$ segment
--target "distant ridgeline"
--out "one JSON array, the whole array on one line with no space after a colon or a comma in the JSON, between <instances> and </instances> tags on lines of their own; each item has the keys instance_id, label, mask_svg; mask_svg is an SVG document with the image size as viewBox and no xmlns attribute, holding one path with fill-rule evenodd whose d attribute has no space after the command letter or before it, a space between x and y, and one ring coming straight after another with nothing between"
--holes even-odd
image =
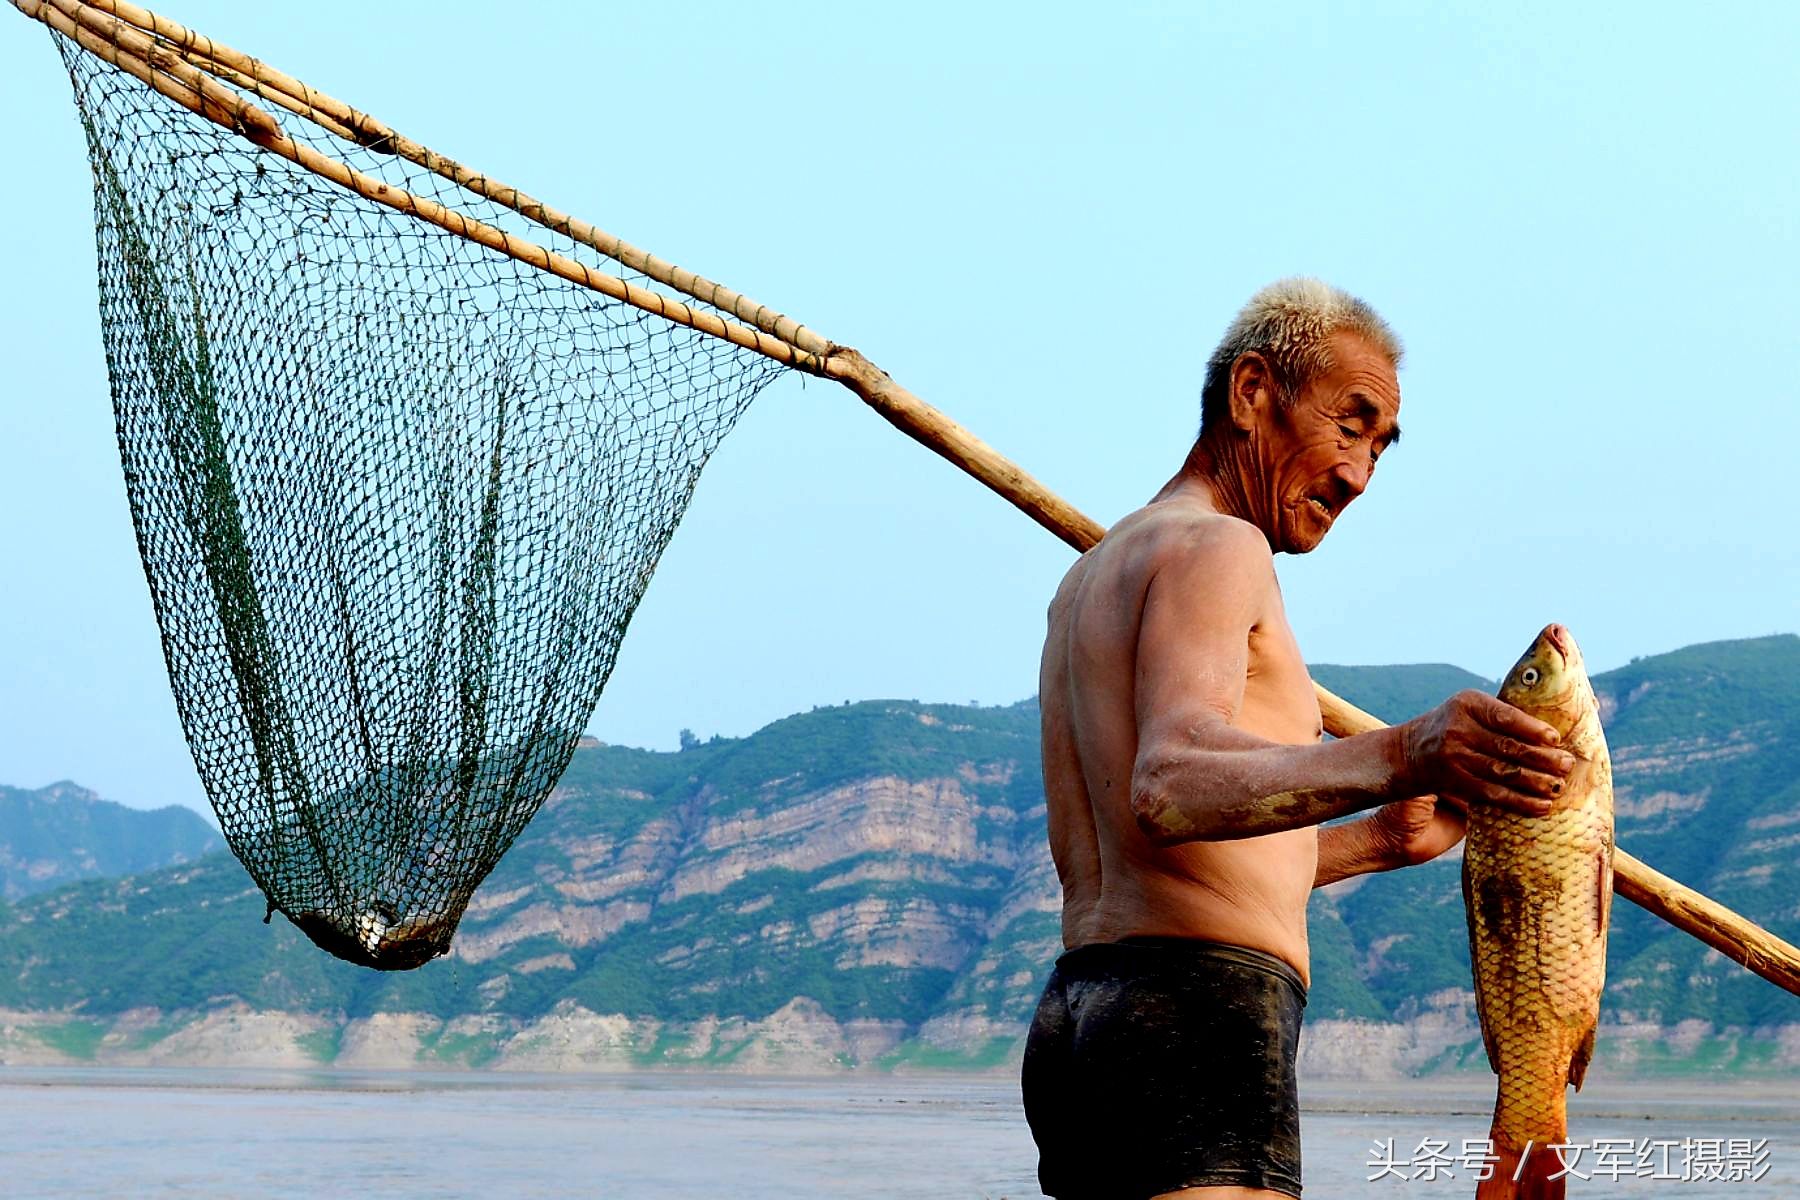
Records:
<instances>
[{"instance_id":1,"label":"distant ridgeline","mask_svg":"<svg viewBox=\"0 0 1800 1200\"><path fill-rule=\"evenodd\" d=\"M713 739L670 754L607 746L580 749L556 793L474 900L450 958L398 976L357 969L323 956L281 920L264 927L262 900L235 860L223 854L122 879L95 879L0 905L0 1062L109 1061L611 1069L667 1064L765 1069L847 1066L1006 1066L1015 1060L1040 984L1059 948L1058 887L1045 845L1036 701L996 709L875 700L788 717L744 739ZM1800 637L1700 645L1596 677L1614 756L1620 843L1663 871L1696 885L1791 940L1799 940ZM1313 979L1301 1068L1316 1075L1392 1074L1484 1065L1473 1015L1457 861L1348 881L1313 897ZM1622 901L1616 902L1598 1070L1791 1070L1800 1063L1800 1002ZM1314 667L1318 680L1385 719L1405 719L1462 687L1492 685L1452 666ZM0 866L20 859L17 809L0 804ZM125 863L71 832L67 862ZM62 869L36 833L30 854L40 879ZM177 860L164 848L115 871Z\"/></svg>"},{"instance_id":2,"label":"distant ridgeline","mask_svg":"<svg viewBox=\"0 0 1800 1200\"><path fill-rule=\"evenodd\" d=\"M223 838L201 817L185 807L171 806L152 811L136 810L106 800L71 783L61 782L34 791L0 785L0 900L14 900L82 879L127 874L188 862L223 848Z\"/></svg>"}]
</instances>

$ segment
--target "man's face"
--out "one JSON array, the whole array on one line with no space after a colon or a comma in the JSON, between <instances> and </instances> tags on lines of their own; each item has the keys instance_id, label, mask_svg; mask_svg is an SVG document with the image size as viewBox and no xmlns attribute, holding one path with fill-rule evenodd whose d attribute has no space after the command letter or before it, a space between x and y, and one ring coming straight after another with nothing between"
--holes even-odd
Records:
<instances>
[{"instance_id":1,"label":"man's face","mask_svg":"<svg viewBox=\"0 0 1800 1200\"><path fill-rule=\"evenodd\" d=\"M1265 417L1264 460L1275 503L1274 549L1301 554L1317 546L1346 506L1366 489L1378 458L1398 437L1399 386L1394 368L1385 355L1360 336L1340 332L1332 337L1333 366L1307 383L1290 409L1275 404Z\"/></svg>"}]
</instances>

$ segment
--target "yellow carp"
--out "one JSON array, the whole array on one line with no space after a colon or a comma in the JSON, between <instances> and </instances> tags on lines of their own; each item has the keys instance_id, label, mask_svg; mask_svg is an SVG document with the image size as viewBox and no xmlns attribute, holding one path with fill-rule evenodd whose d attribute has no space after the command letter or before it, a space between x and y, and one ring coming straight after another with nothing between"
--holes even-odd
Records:
<instances>
[{"instance_id":1,"label":"yellow carp","mask_svg":"<svg viewBox=\"0 0 1800 1200\"><path fill-rule=\"evenodd\" d=\"M1470 805L1462 871L1478 1014L1488 1058L1499 1082L1491 1133L1495 1159L1492 1177L1478 1185L1477 1200L1531 1199L1565 1196L1564 1165L1550 1145L1567 1142L1566 1086L1580 1087L1594 1050L1605 965L1605 948L1612 893L1613 811L1610 761L1594 694L1577 644L1564 627L1553 624L1544 629L1502 682L1498 697L1559 730L1562 748L1579 760L1548 815L1530 817L1488 805Z\"/></svg>"}]
</instances>

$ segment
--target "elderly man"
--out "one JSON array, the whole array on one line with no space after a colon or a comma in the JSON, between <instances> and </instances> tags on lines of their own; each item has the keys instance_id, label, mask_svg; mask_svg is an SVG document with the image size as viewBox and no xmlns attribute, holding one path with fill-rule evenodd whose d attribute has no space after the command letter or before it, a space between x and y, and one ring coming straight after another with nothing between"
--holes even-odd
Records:
<instances>
[{"instance_id":1,"label":"elderly man","mask_svg":"<svg viewBox=\"0 0 1800 1200\"><path fill-rule=\"evenodd\" d=\"M1314 280L1294 279L1261 290L1233 322L1207 365L1199 436L1174 478L1071 567L1050 606L1041 677L1042 745L1051 847L1063 889L1063 945L1030 1031L1022 1074L1026 1113L1040 1151L1039 1182L1055 1198L1301 1195L1295 1056L1309 973L1305 912L1310 889L1345 877L1431 860L1460 841L1468 802L1543 814L1574 764L1551 728L1481 692L1463 692L1415 721L1375 733L1325 742L1313 687L1284 614L1271 554L1314 549L1399 438L1398 339L1364 302ZM1321 822L1373 809L1366 817L1321 828Z\"/></svg>"}]
</instances>

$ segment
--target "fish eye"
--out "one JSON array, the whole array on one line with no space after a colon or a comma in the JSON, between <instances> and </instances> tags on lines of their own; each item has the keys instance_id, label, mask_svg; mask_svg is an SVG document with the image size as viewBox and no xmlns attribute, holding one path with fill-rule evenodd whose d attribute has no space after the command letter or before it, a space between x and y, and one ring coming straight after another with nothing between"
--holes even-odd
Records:
<instances>
[{"instance_id":1,"label":"fish eye","mask_svg":"<svg viewBox=\"0 0 1800 1200\"><path fill-rule=\"evenodd\" d=\"M1527 667L1521 674L1521 681L1527 686L1532 686L1536 684L1541 677L1539 670L1534 667Z\"/></svg>"}]
</instances>

